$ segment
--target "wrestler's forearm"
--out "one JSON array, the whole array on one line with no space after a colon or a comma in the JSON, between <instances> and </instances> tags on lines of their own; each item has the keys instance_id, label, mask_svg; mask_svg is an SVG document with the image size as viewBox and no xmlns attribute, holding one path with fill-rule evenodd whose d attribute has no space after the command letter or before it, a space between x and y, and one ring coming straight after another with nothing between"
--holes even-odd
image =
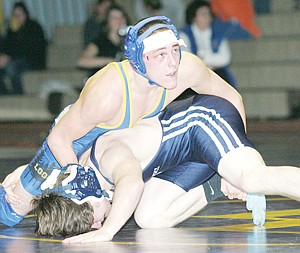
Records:
<instances>
[{"instance_id":1,"label":"wrestler's forearm","mask_svg":"<svg viewBox=\"0 0 300 253\"><path fill-rule=\"evenodd\" d=\"M142 195L144 187L144 183L140 177L134 177L130 176L132 177L123 178L119 181L116 187L114 194L112 207L108 216L102 228L100 228L104 230L108 233L113 237L122 227L132 215L136 208Z\"/></svg>"},{"instance_id":2,"label":"wrestler's forearm","mask_svg":"<svg viewBox=\"0 0 300 253\"><path fill-rule=\"evenodd\" d=\"M211 83L217 84L212 86L211 94L214 95L221 97L227 100L233 104L239 112L240 115L243 121L246 130L246 116L245 109L242 97L240 93L235 89L218 76L214 73L211 73Z\"/></svg>"},{"instance_id":3,"label":"wrestler's forearm","mask_svg":"<svg viewBox=\"0 0 300 253\"><path fill-rule=\"evenodd\" d=\"M237 96L235 104L234 104L237 109L239 112L243 121L245 129L246 129L246 114L244 105L242 97L238 92Z\"/></svg>"},{"instance_id":4,"label":"wrestler's forearm","mask_svg":"<svg viewBox=\"0 0 300 253\"><path fill-rule=\"evenodd\" d=\"M48 145L50 149L60 166L63 167L69 164L77 164L78 162L78 160L73 149L71 141L70 143L60 141L60 139L54 137L50 134L48 138Z\"/></svg>"}]
</instances>

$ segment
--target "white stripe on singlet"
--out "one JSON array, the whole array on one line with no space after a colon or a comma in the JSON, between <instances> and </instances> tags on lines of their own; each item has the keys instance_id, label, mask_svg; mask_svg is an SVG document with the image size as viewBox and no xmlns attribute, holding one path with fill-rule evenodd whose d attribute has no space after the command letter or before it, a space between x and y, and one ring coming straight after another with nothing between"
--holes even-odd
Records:
<instances>
[{"instance_id":1,"label":"white stripe on singlet","mask_svg":"<svg viewBox=\"0 0 300 253\"><path fill-rule=\"evenodd\" d=\"M199 117L209 122L211 126L217 130L223 140L226 144L229 150L235 149L230 139L224 130L218 125L217 120L220 121L231 135L231 136L239 147L244 147L244 145L234 131L227 121L222 118L220 114L213 109L209 109L205 107L201 106L191 106L185 111L180 112L174 115L168 120L161 120L161 123L163 126L164 135L162 141L163 142L168 140L187 131L187 129L196 125L200 126L210 137L215 144L222 156L226 153L222 144L218 139L214 132L202 122L197 120L190 122L190 119ZM187 123L185 126L168 134L166 132L185 124ZM216 120L211 117L208 113L210 113L215 116Z\"/></svg>"}]
</instances>

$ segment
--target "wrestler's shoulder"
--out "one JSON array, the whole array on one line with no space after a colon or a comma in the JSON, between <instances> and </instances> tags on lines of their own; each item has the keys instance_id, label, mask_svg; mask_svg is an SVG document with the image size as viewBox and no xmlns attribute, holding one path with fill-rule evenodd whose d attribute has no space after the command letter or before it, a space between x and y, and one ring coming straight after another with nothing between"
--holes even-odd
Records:
<instances>
[{"instance_id":1,"label":"wrestler's shoulder","mask_svg":"<svg viewBox=\"0 0 300 253\"><path fill-rule=\"evenodd\" d=\"M202 71L198 71L206 69L204 64L202 60L197 56L189 52L187 52L183 51L182 54L181 61L179 67L183 73L192 73L196 74L197 73ZM197 69L197 72L196 71Z\"/></svg>"},{"instance_id":2,"label":"wrestler's shoulder","mask_svg":"<svg viewBox=\"0 0 300 253\"><path fill-rule=\"evenodd\" d=\"M190 62L201 63L201 61L199 57L191 53L186 51L182 51L181 56L182 57L181 60L183 62Z\"/></svg>"},{"instance_id":3,"label":"wrestler's shoulder","mask_svg":"<svg viewBox=\"0 0 300 253\"><path fill-rule=\"evenodd\" d=\"M97 72L87 80L86 85L85 83L84 91L92 91L94 92L96 90L101 89L106 92L102 92L101 94L105 94L111 90L115 92L119 89L121 92L122 88L122 81L123 83L122 77L118 71L117 67L113 64L109 64Z\"/></svg>"}]
</instances>

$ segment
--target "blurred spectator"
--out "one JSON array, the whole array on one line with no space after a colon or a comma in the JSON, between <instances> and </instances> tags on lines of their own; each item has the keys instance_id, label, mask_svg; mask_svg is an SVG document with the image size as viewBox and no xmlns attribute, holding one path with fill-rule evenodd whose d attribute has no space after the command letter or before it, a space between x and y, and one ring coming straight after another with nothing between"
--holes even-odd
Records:
<instances>
[{"instance_id":1,"label":"blurred spectator","mask_svg":"<svg viewBox=\"0 0 300 253\"><path fill-rule=\"evenodd\" d=\"M218 31L215 26L215 21L213 20L213 16L211 12L210 5L208 1L197 0L188 5L186 12L186 20L187 26L180 32L180 36L184 39L187 45L187 48L183 48L183 50L187 50L200 57L208 67L214 71L233 86L237 86L235 82L231 77L229 72L228 67L231 61L231 53L229 45L227 39L222 37L214 41L216 31Z\"/></svg>"},{"instance_id":2,"label":"blurred spectator","mask_svg":"<svg viewBox=\"0 0 300 253\"><path fill-rule=\"evenodd\" d=\"M146 13L148 13L149 16L156 16L160 14L160 9L161 11L162 5L161 0L143 0L143 2Z\"/></svg>"},{"instance_id":3,"label":"blurred spectator","mask_svg":"<svg viewBox=\"0 0 300 253\"><path fill-rule=\"evenodd\" d=\"M182 50L187 50L200 57L206 65L221 77L235 88L237 88L237 82L229 70L229 68L231 61L231 52L228 39L248 39L253 37L251 33L244 29L237 18L229 19L225 21L213 15L210 2L203 0L194 0L187 6L186 13L186 26L181 30L180 35L185 41L188 47ZM186 94L190 94L190 91L186 91Z\"/></svg>"},{"instance_id":4,"label":"blurred spectator","mask_svg":"<svg viewBox=\"0 0 300 253\"><path fill-rule=\"evenodd\" d=\"M90 76L109 63L113 61L120 60L122 59L123 45L123 36L127 34L121 34L126 28L129 24L129 18L127 14L120 6L116 5L112 5L107 12L107 13L101 32L97 38L90 42L84 50L77 62L77 66L81 68L89 70L88 75Z\"/></svg>"},{"instance_id":5,"label":"blurred spectator","mask_svg":"<svg viewBox=\"0 0 300 253\"><path fill-rule=\"evenodd\" d=\"M0 50L0 94L24 94L24 91L22 81L22 74L26 71L30 70L45 69L46 67L46 48L47 44L42 27L34 20L30 19L29 13L24 3L22 2L17 2L14 6L8 29L3 39ZM6 85L6 80L9 80L13 90L11 92Z\"/></svg>"},{"instance_id":6,"label":"blurred spectator","mask_svg":"<svg viewBox=\"0 0 300 253\"><path fill-rule=\"evenodd\" d=\"M229 21L236 20L241 27L243 29L249 33L251 37L257 38L261 36L261 32L260 28L256 25L255 20L255 13L253 5L252 0L210 0L211 4L212 11L217 17L223 21ZM267 8L269 0L259 0L257 4L260 4L261 8ZM235 39L234 36L236 36L236 39L241 39L240 34L235 31L235 33L232 33L230 39Z\"/></svg>"},{"instance_id":7,"label":"blurred spectator","mask_svg":"<svg viewBox=\"0 0 300 253\"><path fill-rule=\"evenodd\" d=\"M156 9L155 14L156 15L162 15L166 16L172 20L172 22L176 27L181 28L184 24L184 10L186 6L185 3L187 1L181 0L146 0L140 1L142 0L136 0L135 3L135 13L138 20L139 20L146 17L153 16L150 10L150 12L149 13L149 8L152 4L152 8Z\"/></svg>"},{"instance_id":8,"label":"blurred spectator","mask_svg":"<svg viewBox=\"0 0 300 253\"><path fill-rule=\"evenodd\" d=\"M101 31L101 28L103 24L108 8L110 7L113 2L112 0L98 0L95 4L93 13L84 24L83 35L83 43L85 48L88 44L90 42L98 37Z\"/></svg>"}]
</instances>

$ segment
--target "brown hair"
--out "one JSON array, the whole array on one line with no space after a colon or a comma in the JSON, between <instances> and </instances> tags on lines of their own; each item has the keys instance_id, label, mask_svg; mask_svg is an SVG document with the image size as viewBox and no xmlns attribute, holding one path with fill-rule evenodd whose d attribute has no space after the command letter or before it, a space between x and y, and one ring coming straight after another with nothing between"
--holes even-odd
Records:
<instances>
[{"instance_id":1,"label":"brown hair","mask_svg":"<svg viewBox=\"0 0 300 253\"><path fill-rule=\"evenodd\" d=\"M40 196L35 198L32 202L33 207L36 215L36 227L35 231L37 235L42 236L71 236L83 233L90 231L94 220L93 213L93 207L87 202L80 205L77 204L70 199L59 195L55 193L51 193L49 194Z\"/></svg>"},{"instance_id":2,"label":"brown hair","mask_svg":"<svg viewBox=\"0 0 300 253\"><path fill-rule=\"evenodd\" d=\"M37 235L42 236L71 236L83 233L90 231L94 221L93 213L94 213L93 207L87 202L80 205L77 204L70 199L53 192L51 193L47 193L33 199L32 204L34 211L36 215L36 227L35 231ZM69 174L62 174L58 179L55 187L61 185L62 180L66 178Z\"/></svg>"}]
</instances>

